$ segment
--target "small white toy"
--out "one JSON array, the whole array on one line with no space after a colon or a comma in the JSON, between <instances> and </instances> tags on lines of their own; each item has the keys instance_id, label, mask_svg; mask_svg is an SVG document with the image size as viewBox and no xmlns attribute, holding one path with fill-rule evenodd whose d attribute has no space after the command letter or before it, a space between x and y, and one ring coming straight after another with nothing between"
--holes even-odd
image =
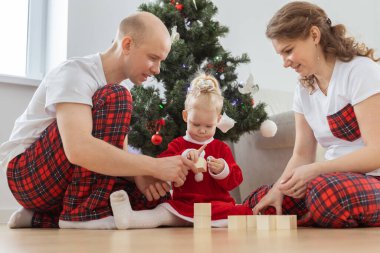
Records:
<instances>
[{"instance_id":1,"label":"small white toy","mask_svg":"<svg viewBox=\"0 0 380 253\"><path fill-rule=\"evenodd\" d=\"M196 164L195 165L198 170L198 173L195 174L195 181L198 182L203 181L203 172L206 172L207 170L207 161L202 157L198 157L198 160Z\"/></svg>"}]
</instances>

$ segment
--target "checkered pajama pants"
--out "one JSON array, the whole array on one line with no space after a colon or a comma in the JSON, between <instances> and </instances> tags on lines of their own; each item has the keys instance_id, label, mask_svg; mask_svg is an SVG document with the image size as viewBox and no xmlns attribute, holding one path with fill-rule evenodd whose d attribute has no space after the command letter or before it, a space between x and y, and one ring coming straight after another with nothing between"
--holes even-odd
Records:
<instances>
[{"instance_id":1,"label":"checkered pajama pants","mask_svg":"<svg viewBox=\"0 0 380 253\"><path fill-rule=\"evenodd\" d=\"M17 156L9 163L7 172L8 184L17 201L24 207L35 211L32 222L33 227L57 228L59 219L69 221L86 221L104 218L112 215L109 200L111 192L123 189L128 192L133 209L138 210L152 208L164 200L148 202L143 194L136 188L135 184L120 177L113 177L99 174L70 163L65 155L56 121L45 129L39 139L32 144L25 152ZM129 130L132 108L132 99L128 90L117 84L104 86L93 95L93 106L92 110L93 122L93 136L122 149L125 137Z\"/></svg>"},{"instance_id":2,"label":"checkered pajama pants","mask_svg":"<svg viewBox=\"0 0 380 253\"><path fill-rule=\"evenodd\" d=\"M298 226L314 226L332 228L338 228L368 226L380 226L380 177L376 177L355 173L333 173L320 176L316 178L308 184L306 197L302 199L294 199L285 195L282 206L283 214L296 214L298 217ZM252 193L244 200L243 204L253 208L267 193L272 187L266 185L259 188ZM275 210L272 206L264 210L264 214L276 214Z\"/></svg>"}]
</instances>

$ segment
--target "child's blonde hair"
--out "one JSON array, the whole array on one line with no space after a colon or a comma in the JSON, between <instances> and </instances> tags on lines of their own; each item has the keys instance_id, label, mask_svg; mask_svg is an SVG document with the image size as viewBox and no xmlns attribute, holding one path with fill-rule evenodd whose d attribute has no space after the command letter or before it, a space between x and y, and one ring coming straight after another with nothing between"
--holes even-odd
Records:
<instances>
[{"instance_id":1,"label":"child's blonde hair","mask_svg":"<svg viewBox=\"0 0 380 253\"><path fill-rule=\"evenodd\" d=\"M185 102L185 111L193 108L195 104L199 106L210 108L213 106L215 107L217 113L220 114L222 110L223 106L223 101L224 99L221 92L217 79L211 75L206 74L202 73L192 80L189 91L188 91Z\"/></svg>"}]
</instances>

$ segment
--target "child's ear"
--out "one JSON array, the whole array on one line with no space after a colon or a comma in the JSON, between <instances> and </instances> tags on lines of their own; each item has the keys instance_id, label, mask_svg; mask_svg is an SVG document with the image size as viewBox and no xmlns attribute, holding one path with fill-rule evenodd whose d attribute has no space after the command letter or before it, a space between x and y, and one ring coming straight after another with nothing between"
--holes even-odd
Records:
<instances>
[{"instance_id":1,"label":"child's ear","mask_svg":"<svg viewBox=\"0 0 380 253\"><path fill-rule=\"evenodd\" d=\"M187 122L187 118L188 114L186 110L184 110L182 111L182 115L184 122L188 123Z\"/></svg>"},{"instance_id":2,"label":"child's ear","mask_svg":"<svg viewBox=\"0 0 380 253\"><path fill-rule=\"evenodd\" d=\"M217 121L217 123L219 123L222 117L223 116L219 114Z\"/></svg>"}]
</instances>

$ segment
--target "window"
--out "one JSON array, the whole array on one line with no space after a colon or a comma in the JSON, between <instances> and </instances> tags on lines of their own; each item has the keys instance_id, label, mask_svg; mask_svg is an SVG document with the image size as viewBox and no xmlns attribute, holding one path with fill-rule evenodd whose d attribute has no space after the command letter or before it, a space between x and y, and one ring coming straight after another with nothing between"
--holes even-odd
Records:
<instances>
[{"instance_id":1,"label":"window","mask_svg":"<svg viewBox=\"0 0 380 253\"><path fill-rule=\"evenodd\" d=\"M0 46L0 75L25 77L35 79L41 79L44 73L44 48L46 40L46 16L47 0L14 0L10 1L0 1L0 31L1 35Z\"/></svg>"},{"instance_id":2,"label":"window","mask_svg":"<svg viewBox=\"0 0 380 253\"><path fill-rule=\"evenodd\" d=\"M6 74L22 76L25 75L26 69L26 60L27 38L28 12L28 2L17 0L15 1L4 1L0 2L0 30L2 39L0 41L0 70L1 74Z\"/></svg>"}]
</instances>

